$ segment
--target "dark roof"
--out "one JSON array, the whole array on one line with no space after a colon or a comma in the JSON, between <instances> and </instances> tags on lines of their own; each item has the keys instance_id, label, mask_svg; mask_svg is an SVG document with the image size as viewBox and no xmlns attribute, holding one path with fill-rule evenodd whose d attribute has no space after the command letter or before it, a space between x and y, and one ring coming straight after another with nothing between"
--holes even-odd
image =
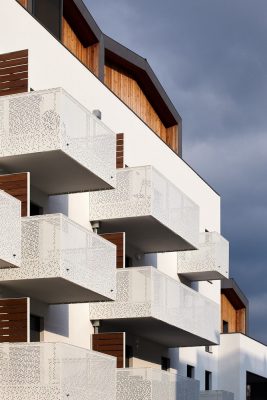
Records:
<instances>
[{"instance_id":1,"label":"dark roof","mask_svg":"<svg viewBox=\"0 0 267 400\"><path fill-rule=\"evenodd\" d=\"M249 302L247 298L243 292L239 287L233 278L229 278L231 279L223 279L221 282L221 292L226 295L229 300L236 309L240 309L249 307L248 306Z\"/></svg>"},{"instance_id":2,"label":"dark roof","mask_svg":"<svg viewBox=\"0 0 267 400\"><path fill-rule=\"evenodd\" d=\"M73 26L76 34L79 38L85 47L93 44L97 42L102 42L104 47L102 57L106 56L106 60L114 61L118 64L127 68L127 70L133 72L135 77L163 122L166 127L170 127L178 123L181 124L181 118L149 64L147 60L111 38L103 34L103 33L95 21L91 14L82 0L64 0L64 15L67 20L71 20ZM104 60L100 63L104 64Z\"/></svg>"}]
</instances>

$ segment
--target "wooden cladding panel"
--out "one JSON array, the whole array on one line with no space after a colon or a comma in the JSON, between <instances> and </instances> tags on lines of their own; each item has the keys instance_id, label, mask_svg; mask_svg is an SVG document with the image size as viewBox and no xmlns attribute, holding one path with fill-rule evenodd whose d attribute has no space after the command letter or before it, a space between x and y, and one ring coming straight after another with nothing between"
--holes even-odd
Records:
<instances>
[{"instance_id":1,"label":"wooden cladding panel","mask_svg":"<svg viewBox=\"0 0 267 400\"><path fill-rule=\"evenodd\" d=\"M62 31L62 42L81 62L92 72L97 76L99 76L99 57L100 47L99 43L94 44L88 47L84 47L83 45L69 24L63 16Z\"/></svg>"},{"instance_id":2,"label":"wooden cladding panel","mask_svg":"<svg viewBox=\"0 0 267 400\"><path fill-rule=\"evenodd\" d=\"M26 92L28 91L28 50L23 50L14 52L0 55L0 96L2 96L19 93Z\"/></svg>"},{"instance_id":3,"label":"wooden cladding panel","mask_svg":"<svg viewBox=\"0 0 267 400\"><path fill-rule=\"evenodd\" d=\"M124 168L124 135L123 133L119 133L118 135L117 133L116 150L116 168Z\"/></svg>"},{"instance_id":4,"label":"wooden cladding panel","mask_svg":"<svg viewBox=\"0 0 267 400\"><path fill-rule=\"evenodd\" d=\"M101 234L100 236L114 244L117 248L117 268L124 268L125 266L125 233L123 232L119 232L117 233L111 233Z\"/></svg>"},{"instance_id":5,"label":"wooden cladding panel","mask_svg":"<svg viewBox=\"0 0 267 400\"><path fill-rule=\"evenodd\" d=\"M92 337L92 346L93 350L109 355L113 356L117 358L117 368L124 368L124 359L125 335L122 331L122 333L104 333L94 334Z\"/></svg>"},{"instance_id":6,"label":"wooden cladding panel","mask_svg":"<svg viewBox=\"0 0 267 400\"><path fill-rule=\"evenodd\" d=\"M26 8L28 7L28 0L17 0L20 4Z\"/></svg>"},{"instance_id":7,"label":"wooden cladding panel","mask_svg":"<svg viewBox=\"0 0 267 400\"><path fill-rule=\"evenodd\" d=\"M225 295L226 294L222 294L221 297L221 330L223 333L223 321L224 321L228 322L228 332L231 333L246 333L246 312L245 308L240 309L236 310L229 300Z\"/></svg>"},{"instance_id":8,"label":"wooden cladding panel","mask_svg":"<svg viewBox=\"0 0 267 400\"><path fill-rule=\"evenodd\" d=\"M7 342L28 342L28 326L29 322L28 311L28 298L21 298L19 299L0 299L0 343Z\"/></svg>"},{"instance_id":9,"label":"wooden cladding panel","mask_svg":"<svg viewBox=\"0 0 267 400\"><path fill-rule=\"evenodd\" d=\"M170 147L176 152L178 152L178 129L177 125L166 128L139 85L135 79L128 73L120 67L110 63L106 63L105 68L105 83L109 89L113 91L126 105L130 108Z\"/></svg>"},{"instance_id":10,"label":"wooden cladding panel","mask_svg":"<svg viewBox=\"0 0 267 400\"><path fill-rule=\"evenodd\" d=\"M30 185L29 184L29 173L20 173L16 174L0 175L0 189L3 190L12 196L16 198L21 201L21 213L22 217L30 215L29 214L28 194Z\"/></svg>"}]
</instances>

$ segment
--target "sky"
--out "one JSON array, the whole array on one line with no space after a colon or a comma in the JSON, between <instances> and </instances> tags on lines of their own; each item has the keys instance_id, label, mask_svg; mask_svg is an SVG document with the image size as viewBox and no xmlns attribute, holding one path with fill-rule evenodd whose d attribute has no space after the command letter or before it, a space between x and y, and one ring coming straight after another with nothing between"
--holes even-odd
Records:
<instances>
[{"instance_id":1,"label":"sky","mask_svg":"<svg viewBox=\"0 0 267 400\"><path fill-rule=\"evenodd\" d=\"M183 158L221 195L222 207L222 234L230 241L231 273L250 301L250 335L267 344L267 149L267 0L111 0L84 0L101 29L107 34L147 59L183 119Z\"/></svg>"}]
</instances>

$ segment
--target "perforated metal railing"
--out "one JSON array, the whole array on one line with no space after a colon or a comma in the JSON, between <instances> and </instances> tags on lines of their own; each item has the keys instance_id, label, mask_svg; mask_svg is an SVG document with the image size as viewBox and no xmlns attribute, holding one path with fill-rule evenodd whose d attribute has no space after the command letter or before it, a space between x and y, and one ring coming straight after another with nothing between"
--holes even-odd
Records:
<instances>
[{"instance_id":1,"label":"perforated metal railing","mask_svg":"<svg viewBox=\"0 0 267 400\"><path fill-rule=\"evenodd\" d=\"M15 274L12 269L0 271L0 280L4 281L8 280L31 279L61 277L72 282L101 294L110 298L115 298L116 294L116 247L96 234L75 223L67 217L61 214L49 214L22 218L22 260L21 267Z\"/></svg>"},{"instance_id":2,"label":"perforated metal railing","mask_svg":"<svg viewBox=\"0 0 267 400\"><path fill-rule=\"evenodd\" d=\"M177 252L178 273L194 273L217 272L224 277L228 278L229 274L229 242L218 233L216 232L201 232L199 238L199 248L198 250L183 252Z\"/></svg>"},{"instance_id":3,"label":"perforated metal railing","mask_svg":"<svg viewBox=\"0 0 267 400\"><path fill-rule=\"evenodd\" d=\"M200 337L212 340L217 342L219 334L219 305L208 298L152 267L138 267L117 270L117 296L115 301L111 303L105 302L90 304L89 309L90 319L95 320L100 319L134 318L151 317L165 322L168 324L194 334Z\"/></svg>"},{"instance_id":4,"label":"perforated metal railing","mask_svg":"<svg viewBox=\"0 0 267 400\"><path fill-rule=\"evenodd\" d=\"M113 186L115 185L116 179L115 169L116 165L116 136L110 129L65 91L61 88L38 91L1 97L0 102L0 156L3 157L15 155L49 151L62 150L79 163Z\"/></svg>"},{"instance_id":5,"label":"perforated metal railing","mask_svg":"<svg viewBox=\"0 0 267 400\"><path fill-rule=\"evenodd\" d=\"M155 369L147 368L138 369L132 368L126 369L117 369L117 400L178 400L199 400L199 382L192 379L185 378L179 375Z\"/></svg>"},{"instance_id":6,"label":"perforated metal railing","mask_svg":"<svg viewBox=\"0 0 267 400\"><path fill-rule=\"evenodd\" d=\"M82 400L116 400L116 359L96 352L66 344L56 343L31 343L25 344L20 343L16 344L0 344L0 355L1 359L0 368L0 400L61 400L65 399Z\"/></svg>"},{"instance_id":7,"label":"perforated metal railing","mask_svg":"<svg viewBox=\"0 0 267 400\"><path fill-rule=\"evenodd\" d=\"M89 200L90 220L108 220L112 219L143 216L147 216L151 215L164 225L179 235L192 244L197 245L198 241L199 227L199 210L198 206L166 178L151 166L141 166L143 167L126 168L117 170L117 185L116 189L109 191L102 191L94 192L89 194Z\"/></svg>"},{"instance_id":8,"label":"perforated metal railing","mask_svg":"<svg viewBox=\"0 0 267 400\"><path fill-rule=\"evenodd\" d=\"M19 267L21 262L21 202L15 198L11 196L2 190L0 190L0 268L13 267Z\"/></svg>"}]
</instances>

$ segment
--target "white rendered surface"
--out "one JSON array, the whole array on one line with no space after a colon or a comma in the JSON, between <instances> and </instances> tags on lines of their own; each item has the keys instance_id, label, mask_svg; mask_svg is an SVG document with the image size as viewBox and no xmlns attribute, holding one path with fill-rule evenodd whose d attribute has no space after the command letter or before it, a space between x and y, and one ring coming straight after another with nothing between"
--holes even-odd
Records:
<instances>
[{"instance_id":1,"label":"white rendered surface","mask_svg":"<svg viewBox=\"0 0 267 400\"><path fill-rule=\"evenodd\" d=\"M115 358L85 349L64 344L54 343L24 343L8 344L0 344L0 355L1 359L0 368L0 396L1 400L61 400L68 398L75 400L116 400L116 362Z\"/></svg>"},{"instance_id":2,"label":"white rendered surface","mask_svg":"<svg viewBox=\"0 0 267 400\"><path fill-rule=\"evenodd\" d=\"M220 198L192 169L171 150L125 105L76 59L14 0L8 0L0 4L0 32L1 36L0 53L10 52L21 49L29 49L29 86L35 90L47 89L53 87L62 87L89 110L99 109L102 113L102 121L115 132L125 132L125 163L129 166L134 166L151 164L156 168L200 207L200 231L208 230L220 232ZM9 27L12 20L12 29Z\"/></svg>"},{"instance_id":3,"label":"white rendered surface","mask_svg":"<svg viewBox=\"0 0 267 400\"><path fill-rule=\"evenodd\" d=\"M200 394L200 400L234 400L234 394L230 392L223 391L219 391L219 390L217 391L202 391Z\"/></svg>"},{"instance_id":4,"label":"white rendered surface","mask_svg":"<svg viewBox=\"0 0 267 400\"><path fill-rule=\"evenodd\" d=\"M0 189L0 268L15 267L19 267L21 262L21 202L12 196L11 196L4 191Z\"/></svg>"},{"instance_id":5,"label":"white rendered surface","mask_svg":"<svg viewBox=\"0 0 267 400\"><path fill-rule=\"evenodd\" d=\"M139 369L132 368L128 369L117 369L117 400L178 400L199 400L199 382L194 380L190 379L171 373L164 371L148 368Z\"/></svg>"},{"instance_id":6,"label":"white rendered surface","mask_svg":"<svg viewBox=\"0 0 267 400\"><path fill-rule=\"evenodd\" d=\"M246 400L246 373L247 371L265 378L267 378L267 347L261 343L244 335L236 333L237 334L225 334L221 335L221 343L219 347L219 370L218 386L222 389L233 392L236 400Z\"/></svg>"},{"instance_id":7,"label":"white rendered surface","mask_svg":"<svg viewBox=\"0 0 267 400\"><path fill-rule=\"evenodd\" d=\"M69 219L61 214L46 215L22 218L22 260L21 267L15 272L11 269L0 270L0 279L2 285L20 291L25 291L25 295L35 298L47 303L71 303L91 301L97 301L105 299L116 299L116 249L114 245Z\"/></svg>"}]
</instances>

